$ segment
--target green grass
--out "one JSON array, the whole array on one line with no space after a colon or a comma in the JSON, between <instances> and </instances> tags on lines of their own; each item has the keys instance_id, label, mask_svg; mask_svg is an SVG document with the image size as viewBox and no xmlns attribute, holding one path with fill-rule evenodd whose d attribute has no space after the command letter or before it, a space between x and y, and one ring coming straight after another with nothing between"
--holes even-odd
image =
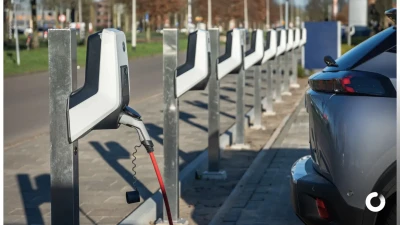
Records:
<instances>
[{"instance_id":1,"label":"green grass","mask_svg":"<svg viewBox=\"0 0 400 225\"><path fill-rule=\"evenodd\" d=\"M16 55L15 50L5 50L3 54L4 54L4 77L11 77L9 76L28 74L37 72L48 71L48 50L46 47L43 47L33 50L20 49L20 66L17 66L16 59ZM128 57L132 59L140 57L150 56L160 54L162 53L162 42L158 41L159 42L143 43L138 43L135 51L132 50L130 42L128 44ZM77 59L79 67L84 67L86 58L86 46L77 46ZM179 49L184 51L187 47L187 38L182 38L179 42Z\"/></svg>"},{"instance_id":2,"label":"green grass","mask_svg":"<svg viewBox=\"0 0 400 225\"><path fill-rule=\"evenodd\" d=\"M342 55L346 53L346 52L350 50L354 47L356 46L352 45L350 46L346 44L342 44L341 47L341 53Z\"/></svg>"}]
</instances>

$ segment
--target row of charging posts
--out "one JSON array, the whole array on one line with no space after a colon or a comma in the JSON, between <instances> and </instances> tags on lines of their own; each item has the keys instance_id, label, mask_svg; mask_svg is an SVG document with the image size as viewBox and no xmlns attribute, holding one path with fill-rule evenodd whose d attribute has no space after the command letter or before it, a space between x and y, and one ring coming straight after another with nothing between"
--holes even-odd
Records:
<instances>
[{"instance_id":1,"label":"row of charging posts","mask_svg":"<svg viewBox=\"0 0 400 225\"><path fill-rule=\"evenodd\" d=\"M266 115L275 115L272 105L274 97L276 102L282 102L281 95L290 95L290 87L298 89L297 78L298 54L306 42L306 28L268 30L264 41L264 33L261 29L252 32L250 47L246 52L245 40L246 31L242 29L234 29L227 32L225 53L219 57L219 29L198 30L189 35L186 63L178 67L178 29L163 29L164 91L164 125L163 130L164 140L163 144L164 150L164 175L172 216L175 224L186 224L185 220L179 217L179 165L178 154L179 132L179 98L189 90L203 90L208 85L208 170L203 173L202 177L206 179L226 179L226 172L220 169L220 145L219 141L220 129L220 80L229 74L237 74L236 101L236 129L232 148L246 148L245 133L245 109L244 95L246 71L253 67L254 73L254 119L252 129L263 129L261 122L263 107ZM261 86L262 82L261 67L268 63L267 74L267 92L263 102L261 95ZM273 70L280 71L277 76L273 77ZM160 219L156 224L162 224L164 220ZM184 74L194 73L185 78Z\"/></svg>"},{"instance_id":2,"label":"row of charging posts","mask_svg":"<svg viewBox=\"0 0 400 225\"><path fill-rule=\"evenodd\" d=\"M179 218L178 147L179 139L179 108L178 99L189 90L204 90L208 83L209 99L209 139L208 143L209 163L209 170L204 173L204 177L212 179L226 179L226 173L219 168L220 149L219 140L219 81L228 74L237 73L236 134L234 138L235 147L246 148L244 134L245 124L244 92L246 69L254 68L254 82L255 88L254 117L253 128L262 129L261 122L262 104L266 110L267 115L274 114L272 105L274 89L276 103L281 101L281 94L289 93L289 85L297 87L296 74L289 76L290 66L293 72L297 71L297 60L294 53L296 48L303 46L306 40L306 29L274 30L267 30L265 45L263 30L252 31L251 45L249 50L245 52L245 30L235 29L227 33L226 51L224 55L219 56L219 29L199 30L189 35L186 63L178 67L178 29L165 29L163 37L164 85L164 175L166 191L170 200L171 218L178 223L186 223ZM79 184L78 161L78 140L93 130L108 129L116 129L122 124L133 128L137 131L140 140L152 158L157 175L160 175L153 154L153 144L141 118L137 112L128 106L130 93L129 73L126 40L123 32L113 29L106 29L90 36L88 42L84 86L77 91L76 35L73 29L49 30L50 118L51 170L51 224L79 224ZM261 101L261 66L268 62L267 72L267 94L264 102ZM273 85L272 68L274 59L283 75L283 83L281 91L281 76L275 76L275 85ZM166 220L167 213L163 213Z\"/></svg>"}]
</instances>

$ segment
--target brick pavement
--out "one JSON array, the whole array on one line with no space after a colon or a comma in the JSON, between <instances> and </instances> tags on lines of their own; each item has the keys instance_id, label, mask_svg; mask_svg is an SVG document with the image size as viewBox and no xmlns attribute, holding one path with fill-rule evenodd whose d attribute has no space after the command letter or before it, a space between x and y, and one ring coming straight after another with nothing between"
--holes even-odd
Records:
<instances>
[{"instance_id":1,"label":"brick pavement","mask_svg":"<svg viewBox=\"0 0 400 225\"><path fill-rule=\"evenodd\" d=\"M240 150L226 149L222 152L221 159L221 168L227 172L227 180L222 181L210 180L196 180L192 185L192 187L183 192L180 201L180 217L187 219L191 225L207 225L215 215L219 209L253 161L259 152L269 140L274 132L286 116L293 112L294 105L301 100L304 95L304 91L307 84L307 79L299 79L300 89L291 89L293 96L283 96L283 103L274 103L275 116L263 117L262 122L267 130L256 130L248 129L246 132L246 139L251 148L247 150ZM264 175L264 171L257 176L253 176L251 180L252 184L245 188L246 192L241 194L233 209L227 217L227 221L220 223L233 224L239 219L242 208L249 207L254 207L259 201L247 205L249 200L254 201L263 199L261 193L268 188L264 184L258 188L255 182L259 182L259 180ZM290 158L287 166L282 168L283 173L290 172L291 163ZM304 136L298 136L301 140ZM304 105L302 101L299 105ZM284 183L284 185L289 185L289 183ZM253 192L257 193L252 196ZM304 133L308 134L308 130Z\"/></svg>"},{"instance_id":2,"label":"brick pavement","mask_svg":"<svg viewBox=\"0 0 400 225\"><path fill-rule=\"evenodd\" d=\"M305 155L309 154L308 120L308 116L303 105L301 104L295 115L294 120L288 123L274 144L271 149L263 151L271 151L262 158L265 163L259 166L255 172L251 175L251 179L246 184L242 192L235 198L235 202L227 214L222 217L221 225L295 225L299 225L303 224L294 213L291 205L290 196L290 187L289 183L291 166L297 159Z\"/></svg>"},{"instance_id":3,"label":"brick pavement","mask_svg":"<svg viewBox=\"0 0 400 225\"><path fill-rule=\"evenodd\" d=\"M139 204L126 205L125 200L125 191L131 190L133 178L131 172L131 158L130 153L138 142L136 131L122 126L119 130L94 131L79 141L80 217L81 224L116 224L133 211ZM14 225L29 224L50 224L50 167L49 134L44 134L26 142L4 149L4 224ZM207 146L207 91L186 93L180 101L180 170L202 152ZM162 132L163 119L162 114L162 95L156 95L147 101L132 105L143 117L155 145L155 153L161 170L163 169ZM138 181L136 185L141 195L142 199L146 199L159 188L152 165L146 152L142 147L137 154L136 168ZM235 88L236 75L229 75L221 81L221 131L227 130L234 122L235 102L236 97ZM251 109L253 102L253 96L252 79L247 79L245 100L247 110Z\"/></svg>"}]
</instances>

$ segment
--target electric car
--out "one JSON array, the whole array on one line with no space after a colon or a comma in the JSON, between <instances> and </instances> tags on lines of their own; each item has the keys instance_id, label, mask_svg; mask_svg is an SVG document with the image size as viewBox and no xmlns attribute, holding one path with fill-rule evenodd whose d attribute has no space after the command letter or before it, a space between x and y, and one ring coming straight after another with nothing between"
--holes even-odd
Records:
<instances>
[{"instance_id":1,"label":"electric car","mask_svg":"<svg viewBox=\"0 0 400 225\"><path fill-rule=\"evenodd\" d=\"M310 154L299 159L292 165L290 182L292 205L297 216L307 225L333 224L348 225L396 225L396 96L397 92L396 83L396 27L389 27L358 45L342 56L335 60L328 56L323 59L327 65L322 71L313 75L309 78L309 88L306 93L305 104L309 117ZM386 15L395 21L396 9L386 11Z\"/></svg>"}]
</instances>

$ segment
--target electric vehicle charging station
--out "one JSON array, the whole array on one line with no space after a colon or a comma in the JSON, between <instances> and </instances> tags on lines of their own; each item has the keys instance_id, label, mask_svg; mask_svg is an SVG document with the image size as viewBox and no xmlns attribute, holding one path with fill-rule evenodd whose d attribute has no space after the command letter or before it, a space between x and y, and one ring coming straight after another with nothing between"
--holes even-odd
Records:
<instances>
[{"instance_id":1,"label":"electric vehicle charging station","mask_svg":"<svg viewBox=\"0 0 400 225\"><path fill-rule=\"evenodd\" d=\"M263 107L265 111L263 115L267 116L271 116L276 115L276 114L273 109L273 91L274 93L273 77L272 60L274 60L276 56L277 50L277 33L274 29L269 29L266 33L266 38L264 50L264 56L262 60L262 64L267 66L266 67L266 73L267 87L266 96L264 99L263 103Z\"/></svg>"},{"instance_id":2,"label":"electric vehicle charging station","mask_svg":"<svg viewBox=\"0 0 400 225\"><path fill-rule=\"evenodd\" d=\"M251 41L251 45L249 50L245 52L244 65L245 72L253 66L254 72L254 119L252 129L266 129L262 125L262 120L261 122L262 115L261 82L262 84L261 77L261 70L262 60L264 56L264 38L263 31L259 29L252 31Z\"/></svg>"},{"instance_id":3,"label":"electric vehicle charging station","mask_svg":"<svg viewBox=\"0 0 400 225\"><path fill-rule=\"evenodd\" d=\"M245 80L246 76L245 71L245 57L246 41L246 37L247 31L244 29L238 29L240 32L240 36L241 46L239 51L242 58L240 66L230 72L236 74L237 74L236 99L236 121L235 132L232 148L236 148L240 149L247 148L250 146L245 145L245 109L244 96ZM220 67L222 71L224 71L223 67L228 64L224 59L229 56L225 53L221 58L222 63ZM238 46L237 43L238 38L236 38L238 33L235 29L232 33L232 44L235 37L235 46ZM231 49L231 54L235 54L235 58L239 57L238 56L238 51L235 47ZM221 73L221 77L226 76L225 75Z\"/></svg>"},{"instance_id":4,"label":"electric vehicle charging station","mask_svg":"<svg viewBox=\"0 0 400 225\"><path fill-rule=\"evenodd\" d=\"M77 90L77 69L76 58L77 50L76 33L74 29L51 29L49 33L49 72L50 98L49 111L50 115L51 171L51 218L52 224L62 225L79 224L79 186L78 153L78 140L93 130L116 129L122 124L134 128L137 132L141 143L146 149L153 158L153 144L149 135L139 114L128 106L130 93L129 72L126 39L124 33L115 29L105 29L101 32L93 34L88 37L87 56L84 86ZM140 201L138 190L126 193L127 202L131 203ZM157 164L154 159L153 163L155 170L159 172Z\"/></svg>"},{"instance_id":5,"label":"electric vehicle charging station","mask_svg":"<svg viewBox=\"0 0 400 225\"><path fill-rule=\"evenodd\" d=\"M226 38L225 51L223 55L219 56L219 30L215 28L209 28L211 53L210 57L211 61L211 73L208 86L208 133L208 170L203 172L202 177L204 179L225 180L227 177L226 171L220 169L220 151L221 153L219 137L220 131L220 80L230 73L239 69L243 64L243 45L244 41L241 30L236 28L227 32Z\"/></svg>"},{"instance_id":6,"label":"electric vehicle charging station","mask_svg":"<svg viewBox=\"0 0 400 225\"><path fill-rule=\"evenodd\" d=\"M298 83L297 84L298 72L298 55L297 53L300 46L300 34L301 30L299 28L295 28L294 31L294 38L292 54L292 72L290 82L290 87L293 88L298 88L300 87Z\"/></svg>"},{"instance_id":7,"label":"electric vehicle charging station","mask_svg":"<svg viewBox=\"0 0 400 225\"><path fill-rule=\"evenodd\" d=\"M164 176L166 191L170 200L170 207L172 218L175 224L187 224L187 221L179 217L179 204L180 188L178 175L179 171L179 106L178 102L180 97L187 92L191 90L203 90L206 88L210 74L210 39L208 31L202 30L198 30L189 34L186 61L183 65L178 66L178 29L163 29L163 64L164 96L164 107L163 111L164 115L163 133L164 137L163 145L164 149ZM164 208L163 219L159 219L156 224L166 224L167 218L166 208Z\"/></svg>"},{"instance_id":8,"label":"electric vehicle charging station","mask_svg":"<svg viewBox=\"0 0 400 225\"><path fill-rule=\"evenodd\" d=\"M276 58L278 66L278 67L275 85L276 85L275 92L275 102L277 103L281 103L282 101L282 78L284 71L285 64L284 61L284 54L286 50L286 30L284 29L280 29L278 30L277 31L277 41L278 39L277 48Z\"/></svg>"},{"instance_id":9,"label":"electric vehicle charging station","mask_svg":"<svg viewBox=\"0 0 400 225\"><path fill-rule=\"evenodd\" d=\"M293 43L293 29L290 28L286 30L287 34L286 45L286 50L284 55L285 59L285 65L283 79L282 91L282 95L289 96L293 95L290 92L290 79L291 67L292 63L291 63Z\"/></svg>"}]
</instances>

